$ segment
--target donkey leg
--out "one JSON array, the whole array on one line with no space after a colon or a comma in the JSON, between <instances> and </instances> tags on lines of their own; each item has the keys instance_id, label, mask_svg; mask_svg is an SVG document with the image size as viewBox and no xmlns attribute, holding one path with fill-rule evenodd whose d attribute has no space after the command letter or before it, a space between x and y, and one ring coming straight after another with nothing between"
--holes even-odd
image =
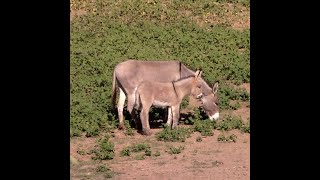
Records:
<instances>
[{"instance_id":1,"label":"donkey leg","mask_svg":"<svg viewBox=\"0 0 320 180\"><path fill-rule=\"evenodd\" d=\"M167 109L168 113L167 115L168 119L167 117L167 124L166 122L167 126L171 127L172 119L172 111L171 107L168 107Z\"/></svg>"},{"instance_id":2,"label":"donkey leg","mask_svg":"<svg viewBox=\"0 0 320 180\"><path fill-rule=\"evenodd\" d=\"M172 128L173 129L177 127L180 116L180 110L179 106L172 106L171 108L173 121Z\"/></svg>"},{"instance_id":3,"label":"donkey leg","mask_svg":"<svg viewBox=\"0 0 320 180\"><path fill-rule=\"evenodd\" d=\"M163 110L163 116L162 117L163 121L168 120L168 107L165 107Z\"/></svg>"},{"instance_id":4,"label":"donkey leg","mask_svg":"<svg viewBox=\"0 0 320 180\"><path fill-rule=\"evenodd\" d=\"M149 111L150 107L143 107L140 114L140 117L142 125L142 134L146 135L148 135L146 136L151 135L150 127L149 122Z\"/></svg>"},{"instance_id":5,"label":"donkey leg","mask_svg":"<svg viewBox=\"0 0 320 180\"><path fill-rule=\"evenodd\" d=\"M134 107L135 101L135 91L134 93L128 94L127 99L128 97L127 108L127 109L131 115L132 120L135 122L136 128L136 129L140 129L138 128L141 127L141 124L137 118L136 115Z\"/></svg>"},{"instance_id":6,"label":"donkey leg","mask_svg":"<svg viewBox=\"0 0 320 180\"><path fill-rule=\"evenodd\" d=\"M131 113L131 117L134 119L135 123L135 128L139 131L143 130L142 129L142 125L140 119L137 117L135 109L133 109Z\"/></svg>"},{"instance_id":7,"label":"donkey leg","mask_svg":"<svg viewBox=\"0 0 320 180\"><path fill-rule=\"evenodd\" d=\"M125 128L124 126L123 113L124 105L126 97L126 96L122 89L120 87L119 89L120 93L118 102L117 106L118 112L119 124L118 128L120 129L124 129Z\"/></svg>"},{"instance_id":8,"label":"donkey leg","mask_svg":"<svg viewBox=\"0 0 320 180\"><path fill-rule=\"evenodd\" d=\"M127 98L127 109L130 114L132 114L132 113L134 109L135 99L135 95L131 93L128 93ZM135 114L134 117L130 117L133 119L135 118Z\"/></svg>"}]
</instances>

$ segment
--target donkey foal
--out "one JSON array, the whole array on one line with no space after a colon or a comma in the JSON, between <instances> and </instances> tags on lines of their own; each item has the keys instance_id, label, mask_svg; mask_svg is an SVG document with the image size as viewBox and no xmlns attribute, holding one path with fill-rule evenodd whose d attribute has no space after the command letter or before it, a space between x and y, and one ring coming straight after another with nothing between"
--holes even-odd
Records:
<instances>
[{"instance_id":1,"label":"donkey foal","mask_svg":"<svg viewBox=\"0 0 320 180\"><path fill-rule=\"evenodd\" d=\"M149 123L149 111L151 106L153 105L157 107L165 107L169 106L170 112L169 114L173 116L167 119L173 119L172 129L178 125L178 121L180 116L180 105L184 96L191 95L197 98L201 97L202 93L201 73L198 69L194 75L181 79L177 81L165 83L145 81L140 84L137 88L135 98L136 96L135 103L135 107L137 110L141 110L140 115L141 122L142 126L142 134L147 135L151 135Z\"/></svg>"}]
</instances>

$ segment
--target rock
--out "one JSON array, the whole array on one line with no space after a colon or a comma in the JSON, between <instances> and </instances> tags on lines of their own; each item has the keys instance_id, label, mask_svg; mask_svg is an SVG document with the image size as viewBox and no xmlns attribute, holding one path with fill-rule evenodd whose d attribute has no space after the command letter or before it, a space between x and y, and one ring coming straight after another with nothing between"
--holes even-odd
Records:
<instances>
[{"instance_id":1,"label":"rock","mask_svg":"<svg viewBox=\"0 0 320 180\"><path fill-rule=\"evenodd\" d=\"M70 154L70 163L75 165L79 164L78 160L72 156Z\"/></svg>"}]
</instances>

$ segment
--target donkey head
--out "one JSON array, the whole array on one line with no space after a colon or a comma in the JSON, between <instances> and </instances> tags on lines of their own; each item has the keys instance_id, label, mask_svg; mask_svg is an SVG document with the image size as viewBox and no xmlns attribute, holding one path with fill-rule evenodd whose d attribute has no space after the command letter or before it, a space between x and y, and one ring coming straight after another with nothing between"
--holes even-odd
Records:
<instances>
[{"instance_id":1,"label":"donkey head","mask_svg":"<svg viewBox=\"0 0 320 180\"><path fill-rule=\"evenodd\" d=\"M191 92L191 96L198 98L201 98L202 96L202 86L201 77L200 79L202 72L203 71L198 70L195 72L195 76L194 79L192 83Z\"/></svg>"},{"instance_id":2,"label":"donkey head","mask_svg":"<svg viewBox=\"0 0 320 180\"><path fill-rule=\"evenodd\" d=\"M219 117L218 97L218 93L217 95L218 89L218 83L216 82L213 86L212 90L213 91L207 94L203 94L201 98L202 106L202 107L208 116L209 116L210 120L217 120Z\"/></svg>"}]
</instances>

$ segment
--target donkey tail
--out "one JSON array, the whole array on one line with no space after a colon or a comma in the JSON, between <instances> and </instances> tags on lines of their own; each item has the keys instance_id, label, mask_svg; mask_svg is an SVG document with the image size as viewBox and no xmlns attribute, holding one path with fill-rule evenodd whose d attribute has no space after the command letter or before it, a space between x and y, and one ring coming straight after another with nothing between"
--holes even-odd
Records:
<instances>
[{"instance_id":1,"label":"donkey tail","mask_svg":"<svg viewBox=\"0 0 320 180\"><path fill-rule=\"evenodd\" d=\"M117 85L116 78L115 69L113 72L112 88L112 107L115 108L116 94L116 89Z\"/></svg>"}]
</instances>

